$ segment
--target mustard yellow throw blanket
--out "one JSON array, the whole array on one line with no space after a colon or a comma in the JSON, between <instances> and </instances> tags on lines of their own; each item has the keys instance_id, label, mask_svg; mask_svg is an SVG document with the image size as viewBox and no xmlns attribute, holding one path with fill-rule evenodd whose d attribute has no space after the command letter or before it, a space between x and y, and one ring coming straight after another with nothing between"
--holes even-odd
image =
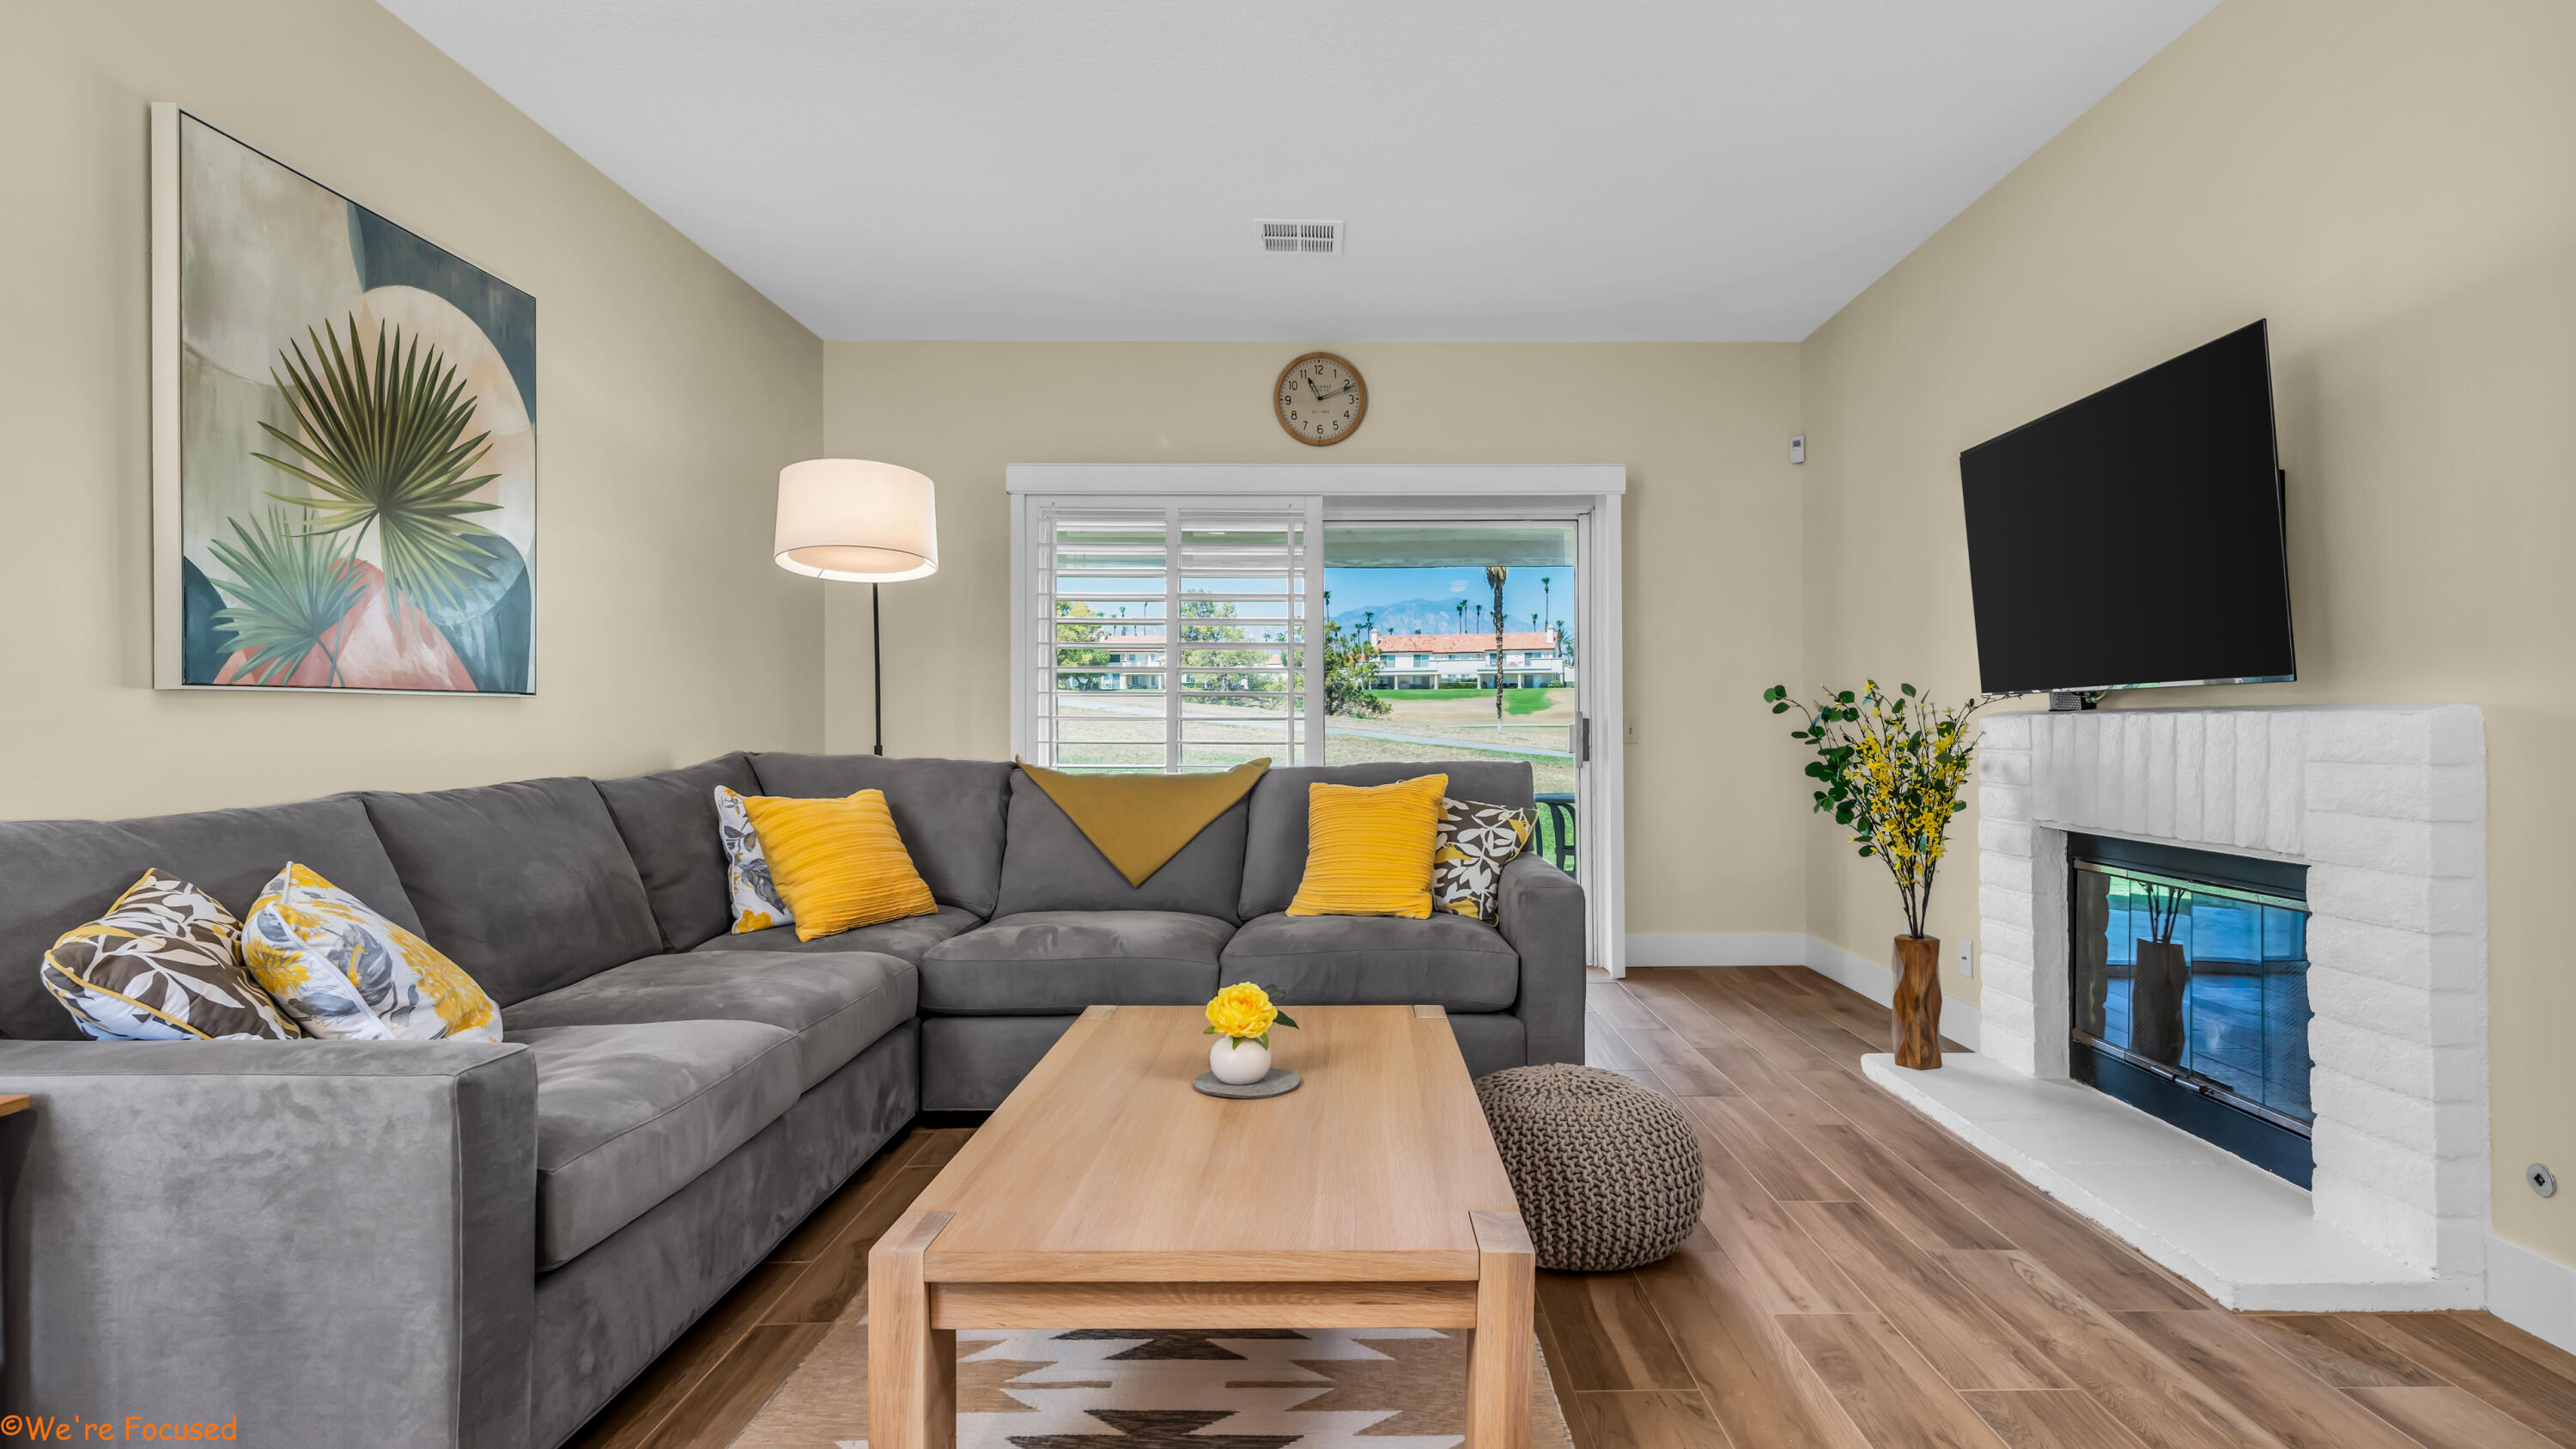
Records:
<instances>
[{"instance_id":1,"label":"mustard yellow throw blanket","mask_svg":"<svg viewBox=\"0 0 2576 1449\"><path fill-rule=\"evenodd\" d=\"M1020 767L1066 814L1133 886L1140 886L1228 808L1244 797L1271 765L1265 757L1220 773L1160 774L1076 774L1020 763Z\"/></svg>"}]
</instances>

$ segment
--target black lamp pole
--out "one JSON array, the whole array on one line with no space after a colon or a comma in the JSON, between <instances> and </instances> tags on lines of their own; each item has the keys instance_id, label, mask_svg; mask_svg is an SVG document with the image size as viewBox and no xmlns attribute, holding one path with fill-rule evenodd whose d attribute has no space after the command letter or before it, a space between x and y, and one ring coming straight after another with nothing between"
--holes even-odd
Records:
<instances>
[{"instance_id":1,"label":"black lamp pole","mask_svg":"<svg viewBox=\"0 0 2576 1449\"><path fill-rule=\"evenodd\" d=\"M883 756L882 703L882 642L879 585L871 582L872 662L872 699L875 715L875 741L873 754Z\"/></svg>"}]
</instances>

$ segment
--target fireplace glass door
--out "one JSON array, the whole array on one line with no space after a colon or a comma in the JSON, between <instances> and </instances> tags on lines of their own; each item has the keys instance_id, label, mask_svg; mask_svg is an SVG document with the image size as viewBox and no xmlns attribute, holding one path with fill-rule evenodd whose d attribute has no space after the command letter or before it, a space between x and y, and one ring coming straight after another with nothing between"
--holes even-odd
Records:
<instances>
[{"instance_id":1,"label":"fireplace glass door","mask_svg":"<svg viewBox=\"0 0 2576 1449\"><path fill-rule=\"evenodd\" d=\"M2306 925L2303 868L2079 836L2071 841L2071 1074L2297 1182L2308 1179L2310 1127Z\"/></svg>"}]
</instances>

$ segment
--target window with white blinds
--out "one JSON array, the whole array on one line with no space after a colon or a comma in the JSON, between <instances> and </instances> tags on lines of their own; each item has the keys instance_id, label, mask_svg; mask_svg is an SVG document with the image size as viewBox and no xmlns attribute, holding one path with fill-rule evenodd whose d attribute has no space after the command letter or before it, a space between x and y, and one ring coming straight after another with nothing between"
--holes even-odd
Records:
<instances>
[{"instance_id":1,"label":"window with white blinds","mask_svg":"<svg viewBox=\"0 0 2576 1449\"><path fill-rule=\"evenodd\" d=\"M1032 566L1027 757L1059 769L1110 772L1218 770L1264 756L1281 765L1321 762L1322 657L1307 644L1322 633L1321 509L1311 500L1030 498L1026 538Z\"/></svg>"}]
</instances>

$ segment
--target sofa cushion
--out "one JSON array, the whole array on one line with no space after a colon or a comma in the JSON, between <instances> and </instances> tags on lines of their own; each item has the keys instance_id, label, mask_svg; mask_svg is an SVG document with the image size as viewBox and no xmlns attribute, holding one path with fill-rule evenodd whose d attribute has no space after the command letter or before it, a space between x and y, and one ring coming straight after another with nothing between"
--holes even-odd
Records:
<instances>
[{"instance_id":1,"label":"sofa cushion","mask_svg":"<svg viewBox=\"0 0 2576 1449\"><path fill-rule=\"evenodd\" d=\"M747 754L734 753L687 767L594 782L635 865L668 951L686 951L730 928L725 857L719 838L713 792L719 785L747 795L760 789Z\"/></svg>"},{"instance_id":2,"label":"sofa cushion","mask_svg":"<svg viewBox=\"0 0 2576 1449\"><path fill-rule=\"evenodd\" d=\"M513 1031L512 1038L535 1053L537 1077L537 1269L550 1269L569 1261L692 1181L783 1114L800 1096L793 1033L773 1025L749 1021L683 1020L607 1026L557 1026Z\"/></svg>"},{"instance_id":3,"label":"sofa cushion","mask_svg":"<svg viewBox=\"0 0 2576 1449\"><path fill-rule=\"evenodd\" d=\"M1229 922L1207 916L1151 911L1063 911L1006 916L933 947L921 961L923 1010L940 1013L1010 1015L1076 1012L1092 1004L1202 1004L1216 993L1219 955L1234 929Z\"/></svg>"},{"instance_id":4,"label":"sofa cushion","mask_svg":"<svg viewBox=\"0 0 2576 1449\"><path fill-rule=\"evenodd\" d=\"M763 795L843 798L868 787L882 790L915 865L939 902L962 907L980 917L993 915L1003 857L1010 763L966 760L890 758L868 755L813 755L770 752L751 756Z\"/></svg>"},{"instance_id":5,"label":"sofa cushion","mask_svg":"<svg viewBox=\"0 0 2576 1449\"><path fill-rule=\"evenodd\" d=\"M721 935L701 943L693 951L704 954L750 951L804 953L874 952L893 956L918 965L929 948L983 923L976 915L955 906L941 906L936 914L899 919L807 941L800 940L792 924L749 933Z\"/></svg>"},{"instance_id":6,"label":"sofa cushion","mask_svg":"<svg viewBox=\"0 0 2576 1449\"><path fill-rule=\"evenodd\" d=\"M596 786L585 778L556 778L419 794L369 793L361 797L421 921L420 935L463 968L504 1008L615 965L662 952L662 939L644 885ZM343 887L373 903L357 885Z\"/></svg>"},{"instance_id":7,"label":"sofa cushion","mask_svg":"<svg viewBox=\"0 0 2576 1449\"><path fill-rule=\"evenodd\" d=\"M1222 982L1251 981L1264 985L1287 1007L1309 1004L1435 1004L1459 1013L1507 1010L1517 997L1519 960L1500 933L1468 917L1437 912L1426 919L1382 917L1292 917L1275 913L1247 922L1228 944L1221 961Z\"/></svg>"},{"instance_id":8,"label":"sofa cushion","mask_svg":"<svg viewBox=\"0 0 2576 1449\"><path fill-rule=\"evenodd\" d=\"M1012 771L1007 840L995 914L1114 909L1186 913L1237 922L1249 795L1223 811L1140 886L1133 886L1053 799L1023 771Z\"/></svg>"},{"instance_id":9,"label":"sofa cushion","mask_svg":"<svg viewBox=\"0 0 2576 1449\"><path fill-rule=\"evenodd\" d=\"M918 1002L917 971L910 962L863 951L811 956L757 951L654 956L622 965L518 1004L508 1012L511 1040L528 1027L598 1026L705 1019L753 1021L787 1030L793 1038L799 1091L812 1087L913 1015Z\"/></svg>"},{"instance_id":10,"label":"sofa cushion","mask_svg":"<svg viewBox=\"0 0 2576 1449\"><path fill-rule=\"evenodd\" d=\"M1381 763L1341 766L1280 768L1269 771L1250 795L1242 892L1237 914L1243 922L1286 909L1303 878L1308 844L1309 785L1317 782L1370 787L1433 774L1447 774L1449 797L1521 809L1533 808L1533 776L1527 763L1472 760L1416 763Z\"/></svg>"},{"instance_id":11,"label":"sofa cushion","mask_svg":"<svg viewBox=\"0 0 2576 1449\"><path fill-rule=\"evenodd\" d=\"M116 821L0 821L0 980L0 1034L19 1039L78 1039L78 1027L44 990L35 964L62 933L103 915L146 870L155 868L196 885L238 917L244 916L280 868L290 859L309 865L403 927L419 933L421 923L359 798L346 795L268 807L224 810Z\"/></svg>"}]
</instances>

